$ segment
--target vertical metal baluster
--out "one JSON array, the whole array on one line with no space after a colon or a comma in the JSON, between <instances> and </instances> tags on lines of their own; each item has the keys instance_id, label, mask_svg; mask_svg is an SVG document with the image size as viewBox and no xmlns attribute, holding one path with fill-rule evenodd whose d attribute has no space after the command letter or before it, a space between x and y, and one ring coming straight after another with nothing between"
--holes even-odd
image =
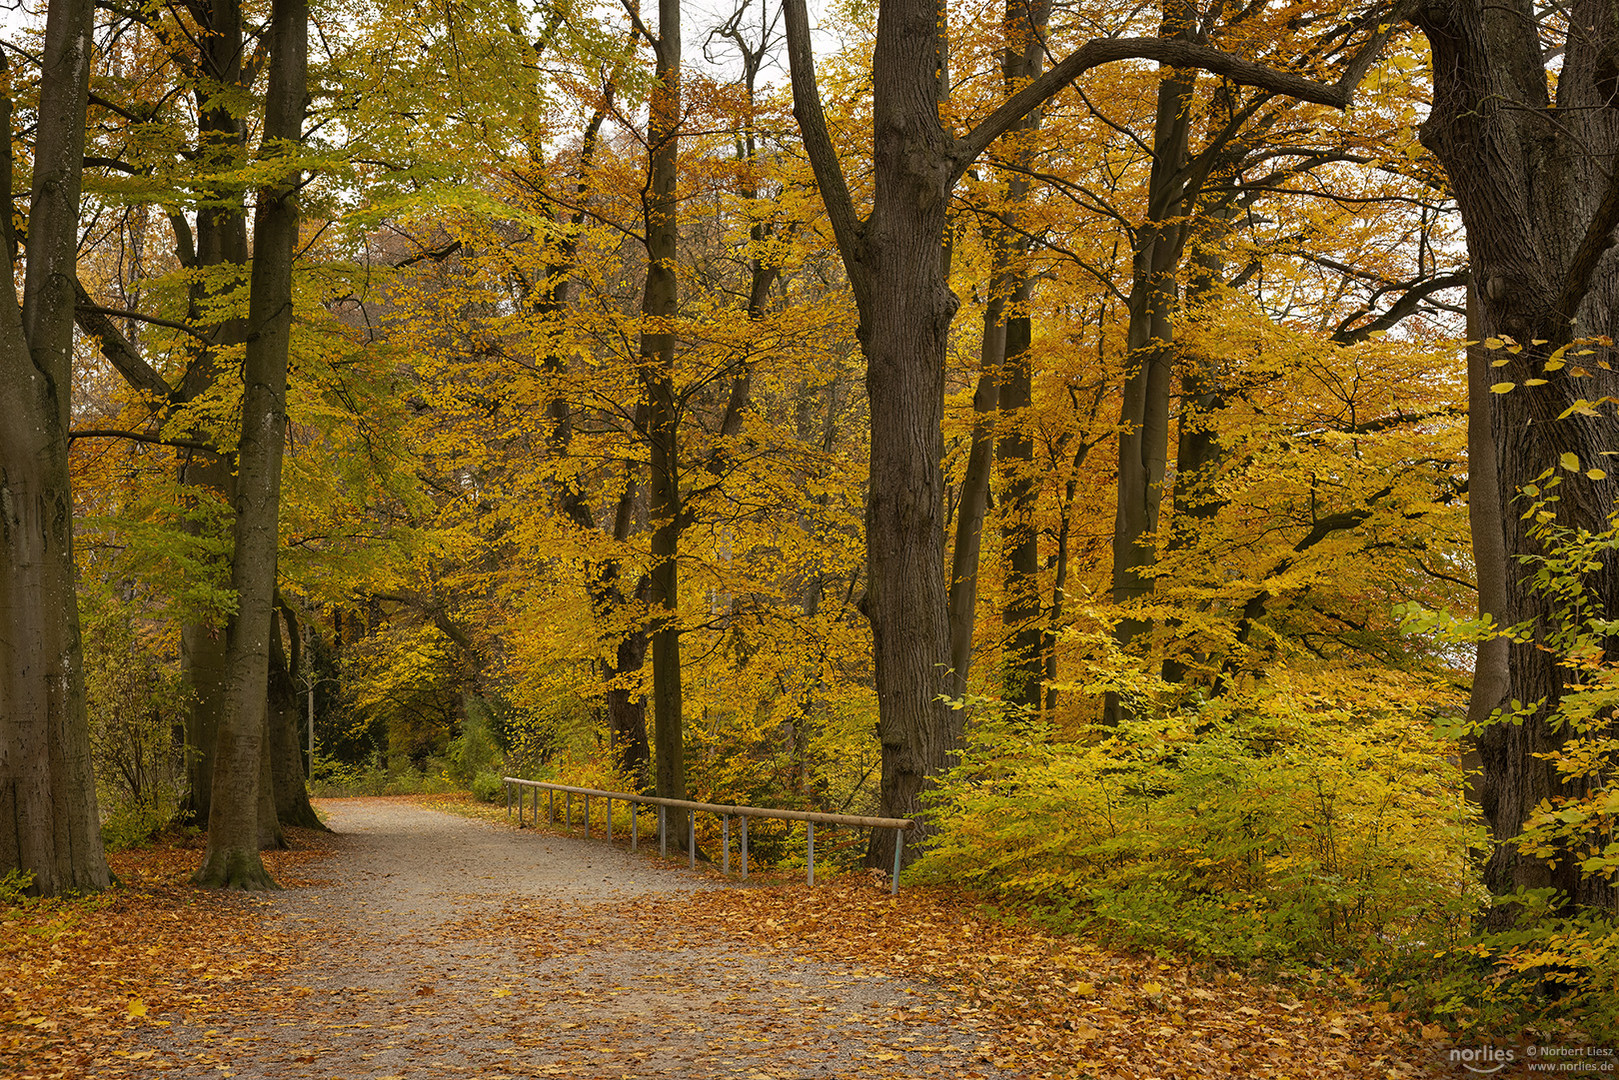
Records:
<instances>
[{"instance_id":1,"label":"vertical metal baluster","mask_svg":"<svg viewBox=\"0 0 1619 1080\"><path fill-rule=\"evenodd\" d=\"M729 841L729 815L722 815L722 874L728 878L730 870Z\"/></svg>"},{"instance_id":2,"label":"vertical metal baluster","mask_svg":"<svg viewBox=\"0 0 1619 1080\"><path fill-rule=\"evenodd\" d=\"M807 857L808 885L813 887L815 883L814 864L814 821L807 822Z\"/></svg>"},{"instance_id":3,"label":"vertical metal baluster","mask_svg":"<svg viewBox=\"0 0 1619 1080\"><path fill-rule=\"evenodd\" d=\"M748 874L748 815L742 815L741 821L740 857L741 861L741 879L746 882Z\"/></svg>"},{"instance_id":4,"label":"vertical metal baluster","mask_svg":"<svg viewBox=\"0 0 1619 1080\"><path fill-rule=\"evenodd\" d=\"M895 828L895 848L893 874L891 884L891 894L897 895L900 875L902 853L905 840L904 828Z\"/></svg>"},{"instance_id":5,"label":"vertical metal baluster","mask_svg":"<svg viewBox=\"0 0 1619 1080\"><path fill-rule=\"evenodd\" d=\"M658 808L658 827L660 850L660 858L667 858L666 807L660 804Z\"/></svg>"}]
</instances>

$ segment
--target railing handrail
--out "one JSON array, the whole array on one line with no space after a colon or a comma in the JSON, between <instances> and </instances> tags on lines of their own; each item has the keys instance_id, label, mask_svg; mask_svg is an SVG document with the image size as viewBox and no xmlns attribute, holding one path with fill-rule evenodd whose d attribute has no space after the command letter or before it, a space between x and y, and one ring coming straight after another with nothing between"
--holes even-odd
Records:
<instances>
[{"instance_id":1,"label":"railing handrail","mask_svg":"<svg viewBox=\"0 0 1619 1080\"><path fill-rule=\"evenodd\" d=\"M910 829L915 822L911 819L898 819L707 803L644 795L637 793L617 792L503 776L503 781L507 783L594 797L609 798L729 816L770 818L873 828Z\"/></svg>"}]
</instances>

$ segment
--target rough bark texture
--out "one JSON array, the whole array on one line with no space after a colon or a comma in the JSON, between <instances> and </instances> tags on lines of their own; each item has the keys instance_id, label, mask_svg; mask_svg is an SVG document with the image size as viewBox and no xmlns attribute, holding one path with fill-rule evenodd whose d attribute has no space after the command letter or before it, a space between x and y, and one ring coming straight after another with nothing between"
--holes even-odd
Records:
<instances>
[{"instance_id":1,"label":"rough bark texture","mask_svg":"<svg viewBox=\"0 0 1619 1080\"><path fill-rule=\"evenodd\" d=\"M16 870L33 875L31 891L45 895L98 890L111 883L101 841L89 747L73 555L72 502L68 458L75 262L86 105L91 57L91 4L86 0L52 0L48 14L30 208L24 302L20 310L12 288L0 289L0 581L0 873ZM10 97L0 107L10 140ZM15 270L8 240L7 272ZM5 187L11 188L7 157Z\"/></svg>"},{"instance_id":2,"label":"rough bark texture","mask_svg":"<svg viewBox=\"0 0 1619 1080\"><path fill-rule=\"evenodd\" d=\"M261 777L267 774L266 717L269 649L276 581L281 463L285 431L286 384L292 310L292 269L298 241L297 168L258 191L250 285L249 321L238 467L232 579L239 606L229 634L229 691L217 738L207 854L194 880L205 886L256 889L275 887L259 858ZM301 138L306 90L307 0L274 0L270 25L270 87L265 107L265 157L278 157Z\"/></svg>"},{"instance_id":3,"label":"rough bark texture","mask_svg":"<svg viewBox=\"0 0 1619 1080\"><path fill-rule=\"evenodd\" d=\"M1619 394L1611 346L1548 373L1543 369L1551 351L1575 338L1619 334L1619 261L1613 248L1619 206L1619 23L1611 0L1577 0L1567 9L1571 31L1561 54L1542 52L1535 9L1525 0L1426 0L1412 18L1431 44L1435 102L1420 137L1444 165L1464 221L1482 334L1512 338L1523 347L1493 377L1519 386L1473 406L1490 409L1506 566L1505 621L1534 623L1538 640L1551 614L1544 599L1531 591L1521 558L1537 549L1512 499L1571 451L1589 469L1612 444L1610 416L1561 415L1575 401ZM1557 866L1519 854L1511 841L1540 800L1571 794L1545 757L1567 739L1546 722L1562 694L1563 674L1537 640L1509 645L1509 680L1498 706L1513 700L1546 703L1520 724L1496 724L1481 741L1481 800L1497 844L1486 867L1486 883L1498 893L1549 885L1566 891L1575 903L1615 907L1615 890L1582 877L1569 858ZM1564 526L1602 530L1614 511L1614 482L1565 473L1556 515ZM1612 619L1619 573L1610 560L1590 582ZM1559 64L1553 94L1547 65ZM1527 378L1546 378L1545 386L1524 386Z\"/></svg>"},{"instance_id":4,"label":"rough bark texture","mask_svg":"<svg viewBox=\"0 0 1619 1080\"><path fill-rule=\"evenodd\" d=\"M682 520L678 403L674 386L675 338L671 321L677 312L678 294L676 277L678 141L681 112L681 29L679 0L659 0L659 34L655 43L656 77L649 118L649 183L643 200L648 264L642 309L645 322L640 345L641 377L649 405L648 437L650 445L649 516L652 520L650 601L654 609L651 643L653 678L655 791L660 797L686 799L680 646L678 554ZM668 826L684 847L686 834L684 811L670 810Z\"/></svg>"}]
</instances>

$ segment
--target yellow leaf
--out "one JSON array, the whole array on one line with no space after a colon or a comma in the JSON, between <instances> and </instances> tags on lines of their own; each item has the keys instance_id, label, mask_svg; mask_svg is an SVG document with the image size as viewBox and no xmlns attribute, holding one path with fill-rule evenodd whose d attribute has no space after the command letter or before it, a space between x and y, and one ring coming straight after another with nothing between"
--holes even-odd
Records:
<instances>
[{"instance_id":1,"label":"yellow leaf","mask_svg":"<svg viewBox=\"0 0 1619 1080\"><path fill-rule=\"evenodd\" d=\"M1537 386L1546 384L1547 380L1539 378L1529 378L1525 380L1524 385L1529 386Z\"/></svg>"},{"instance_id":2,"label":"yellow leaf","mask_svg":"<svg viewBox=\"0 0 1619 1080\"><path fill-rule=\"evenodd\" d=\"M500 997L511 996L512 992L510 989L504 988L491 990L492 996Z\"/></svg>"},{"instance_id":3,"label":"yellow leaf","mask_svg":"<svg viewBox=\"0 0 1619 1080\"><path fill-rule=\"evenodd\" d=\"M1505 343L1501 338L1492 336L1484 340L1484 344L1487 349L1495 350L1503 348Z\"/></svg>"},{"instance_id":4,"label":"yellow leaf","mask_svg":"<svg viewBox=\"0 0 1619 1080\"><path fill-rule=\"evenodd\" d=\"M129 1000L126 1007L127 1016L132 1019L145 1017L147 1013L147 1006L141 998L136 997Z\"/></svg>"},{"instance_id":5,"label":"yellow leaf","mask_svg":"<svg viewBox=\"0 0 1619 1080\"><path fill-rule=\"evenodd\" d=\"M1508 381L1494 384L1490 387L1491 393L1503 394L1513 390L1516 384L1513 382Z\"/></svg>"},{"instance_id":6,"label":"yellow leaf","mask_svg":"<svg viewBox=\"0 0 1619 1080\"><path fill-rule=\"evenodd\" d=\"M1572 452L1564 452L1560 458L1560 463L1563 469L1576 472L1580 470L1581 464L1578 455Z\"/></svg>"},{"instance_id":7,"label":"yellow leaf","mask_svg":"<svg viewBox=\"0 0 1619 1080\"><path fill-rule=\"evenodd\" d=\"M1599 468L1593 468L1586 471L1587 477L1594 480L1601 480L1605 479L1607 475L1605 471Z\"/></svg>"}]
</instances>

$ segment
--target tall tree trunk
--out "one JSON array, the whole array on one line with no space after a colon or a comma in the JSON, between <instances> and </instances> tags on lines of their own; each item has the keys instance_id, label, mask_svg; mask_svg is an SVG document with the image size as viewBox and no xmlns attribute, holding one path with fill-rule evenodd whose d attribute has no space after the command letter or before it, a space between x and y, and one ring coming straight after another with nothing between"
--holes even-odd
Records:
<instances>
[{"instance_id":1,"label":"tall tree trunk","mask_svg":"<svg viewBox=\"0 0 1619 1080\"><path fill-rule=\"evenodd\" d=\"M1035 472L1033 436L1029 429L1032 400L1032 325L1028 306L1034 291L1034 279L1024 261L1027 245L1018 230L1031 183L1027 172L1034 164L1032 139L1042 120L1041 110L1032 110L1007 134L1003 154L1015 164L1008 181L1006 221L998 248L1006 253L1011 287L1005 324L1003 375L998 412L996 455L1000 484L1000 512L1003 543L1003 622L1006 644L1003 665L1004 696L1007 702L1033 710L1040 708L1043 676L1039 547L1035 516L1041 484ZM1004 20L1003 78L1008 95L1040 76L1050 0L1008 0Z\"/></svg>"},{"instance_id":2,"label":"tall tree trunk","mask_svg":"<svg viewBox=\"0 0 1619 1080\"><path fill-rule=\"evenodd\" d=\"M260 778L267 766L265 739L269 648L276 580L279 499L292 307L292 269L298 241L299 213L296 198L301 174L296 167L258 191L250 285L249 323L238 469L232 579L239 606L229 634L229 694L217 738L207 855L194 880L204 886L255 889L275 887L259 857ZM264 129L265 158L286 158L301 140L306 90L307 0L274 0L268 34L271 59Z\"/></svg>"},{"instance_id":3,"label":"tall tree trunk","mask_svg":"<svg viewBox=\"0 0 1619 1080\"><path fill-rule=\"evenodd\" d=\"M1412 18L1431 44L1435 102L1420 137L1444 165L1465 224L1481 334L1514 339L1522 351L1495 355L1509 362L1492 376L1517 388L1470 404L1474 410L1490 410L1506 567L1504 622L1530 622L1533 639L1508 644L1508 685L1480 689L1469 709L1476 714L1516 701L1543 702L1529 717L1493 728L1481 744L1485 811L1497 844L1486 868L1486 882L1496 893L1551 885L1568 893L1574 903L1615 907L1615 888L1583 875L1566 852L1556 865L1519 853L1512 841L1541 800L1581 794L1581 784L1565 784L1549 758L1570 736L1549 723L1563 693L1564 674L1543 642L1554 614L1547 598L1531 589L1531 568L1519 562L1539 547L1512 500L1569 452L1587 469L1606 462L1600 454L1611 446L1611 417L1565 412L1578 401L1619 394L1616 357L1610 345L1548 372L1545 365L1552 352L1575 338L1619 335L1619 257L1614 250L1619 202L1619 25L1611 0L1576 0L1569 9L1565 49L1543 52L1536 9L1526 0L1425 0ZM1555 508L1559 524L1598 531L1608 528L1615 507L1614 482L1566 472ZM1590 581L1608 619L1619 611L1619 569L1610 558ZM1547 64L1556 57L1555 94Z\"/></svg>"},{"instance_id":4,"label":"tall tree trunk","mask_svg":"<svg viewBox=\"0 0 1619 1080\"><path fill-rule=\"evenodd\" d=\"M956 699L965 695L973 652L983 523L988 509L994 446L994 423L1000 397L1001 369L1005 351L1004 296L998 294L999 279L992 268L989 296L984 309L980 356L980 374L973 397L973 422L967 467L964 474L956 512L955 540L952 550L950 584L947 600L950 635L950 696Z\"/></svg>"},{"instance_id":5,"label":"tall tree trunk","mask_svg":"<svg viewBox=\"0 0 1619 1080\"><path fill-rule=\"evenodd\" d=\"M1176 280L1191 200L1185 176L1193 115L1191 107L1196 71L1165 71L1159 82L1146 216L1136 235L1126 341L1128 370L1124 382L1119 425L1116 516L1113 537L1112 600L1127 606L1153 592L1158 525L1167 459L1173 368L1174 313L1178 295ZM1165 0L1162 28L1165 37L1189 38L1195 30L1195 14L1183 0ZM1128 646L1147 631L1148 623L1128 615L1118 623L1115 633L1121 645ZM1128 715L1128 707L1116 693L1109 693L1104 704L1104 723L1116 724Z\"/></svg>"},{"instance_id":6,"label":"tall tree trunk","mask_svg":"<svg viewBox=\"0 0 1619 1080\"><path fill-rule=\"evenodd\" d=\"M1021 310L1006 319L1006 354L996 449L997 467L1001 480L1000 512L1002 525L1004 592L1002 615L1006 639L1003 667L1004 699L1009 703L1037 711L1042 704L1041 685L1043 677L1039 547L1035 516L1040 486L1034 467L1034 439L1028 428L1028 411L1032 405L1031 322L1026 306L1032 292L1032 282L1025 273L1013 298Z\"/></svg>"},{"instance_id":7,"label":"tall tree trunk","mask_svg":"<svg viewBox=\"0 0 1619 1080\"><path fill-rule=\"evenodd\" d=\"M656 66L649 121L649 182L643 202L648 263L642 308L644 324L640 346L641 377L649 405L648 438L650 446L649 513L652 522L650 598L655 618L651 634L653 681L655 791L660 797L686 799L680 645L678 551L683 523L678 435L679 409L674 381L676 343L672 324L678 301L676 272L678 140L681 111L681 29L679 0L659 0L659 30L655 46ZM668 819L671 831L685 844L685 813L674 811Z\"/></svg>"},{"instance_id":8,"label":"tall tree trunk","mask_svg":"<svg viewBox=\"0 0 1619 1080\"><path fill-rule=\"evenodd\" d=\"M882 805L885 816L913 816L925 786L952 762L964 732L960 715L942 702L949 685L950 640L943 561L942 411L946 343L957 300L947 285L944 236L949 195L956 181L995 140L1083 72L1114 59L1137 56L1178 67L1202 66L1239 81L1342 107L1382 46L1387 30L1374 31L1336 86L1329 87L1188 42L1162 39L1103 39L1089 42L1018 91L959 139L942 125L937 94L942 25L936 0L881 0L873 59L874 185L872 212L860 221L828 130L814 74L805 0L784 0L795 116L857 304L872 419L871 468L867 510L867 613L872 623L882 759ZM892 854L892 837L881 829L867 856L879 866Z\"/></svg>"},{"instance_id":9,"label":"tall tree trunk","mask_svg":"<svg viewBox=\"0 0 1619 1080\"><path fill-rule=\"evenodd\" d=\"M229 300L242 286L248 260L246 208L241 184L227 180L213 184L197 211L194 240L184 220L173 216L182 265L198 273L190 288L190 321L196 325L212 324L209 343L199 346L171 400L179 407L207 396L235 359L221 355L239 348L246 339L246 321L240 317L220 319L209 310ZM207 0L196 9L206 28L198 43L201 78L194 91L198 113L198 158L203 170L227 178L239 173L245 161L248 127L244 113L243 26L239 0ZM186 730L189 817L201 825L209 820L215 741L228 690L227 621L194 617L183 623L181 634L182 671L189 691ZM221 455L191 449L184 454L180 479L191 508L232 505L235 478L230 460ZM200 514L189 528L199 532L209 529L207 514ZM212 433L198 430L192 435L203 439Z\"/></svg>"},{"instance_id":10,"label":"tall tree trunk","mask_svg":"<svg viewBox=\"0 0 1619 1080\"><path fill-rule=\"evenodd\" d=\"M32 874L31 891L44 895L104 889L111 881L101 842L89 745L73 551L73 507L68 460L75 265L91 43L92 4L87 0L52 0L48 11L34 157L23 306L19 309L12 286L0 290L0 543L0 747L0 875L13 870ZM0 98L8 145L2 168L6 211L11 206L10 95ZM8 281L15 281L15 248L7 227Z\"/></svg>"}]
</instances>

